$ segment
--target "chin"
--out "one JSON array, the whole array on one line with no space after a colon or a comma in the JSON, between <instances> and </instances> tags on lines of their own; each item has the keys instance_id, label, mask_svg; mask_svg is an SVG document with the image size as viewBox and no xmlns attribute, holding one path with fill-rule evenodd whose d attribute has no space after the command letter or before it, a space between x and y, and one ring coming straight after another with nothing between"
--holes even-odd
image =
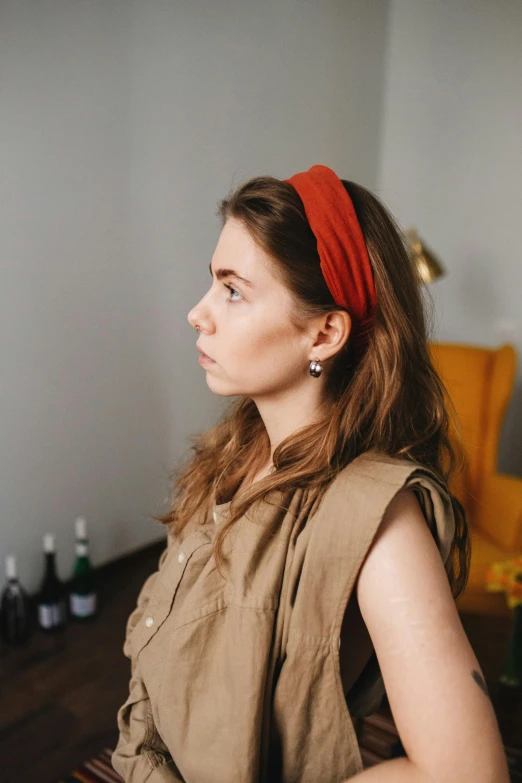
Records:
<instances>
[{"instance_id":1,"label":"chin","mask_svg":"<svg viewBox=\"0 0 522 783\"><path fill-rule=\"evenodd\" d=\"M208 388L214 393L219 396L227 397L240 396L252 397L254 393L241 386L230 383L224 382L207 372L206 375L206 380Z\"/></svg>"},{"instance_id":2,"label":"chin","mask_svg":"<svg viewBox=\"0 0 522 783\"><path fill-rule=\"evenodd\" d=\"M240 391L228 389L218 382L216 382L216 379L212 377L210 373L206 373L206 378L207 386L211 391L219 396L229 397L230 396L236 396L241 394Z\"/></svg>"}]
</instances>

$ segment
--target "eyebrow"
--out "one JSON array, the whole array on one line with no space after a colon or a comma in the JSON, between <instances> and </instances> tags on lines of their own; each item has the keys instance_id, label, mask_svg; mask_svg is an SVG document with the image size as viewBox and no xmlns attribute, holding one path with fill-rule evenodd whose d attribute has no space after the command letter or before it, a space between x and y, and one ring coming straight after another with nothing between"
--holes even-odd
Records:
<instances>
[{"instance_id":1,"label":"eyebrow","mask_svg":"<svg viewBox=\"0 0 522 783\"><path fill-rule=\"evenodd\" d=\"M253 284L248 280L240 275L232 269L222 268L216 270L216 278L219 280L230 277L236 278L244 283L250 288L254 288ZM210 273L212 276L212 269L210 261L209 268Z\"/></svg>"}]
</instances>

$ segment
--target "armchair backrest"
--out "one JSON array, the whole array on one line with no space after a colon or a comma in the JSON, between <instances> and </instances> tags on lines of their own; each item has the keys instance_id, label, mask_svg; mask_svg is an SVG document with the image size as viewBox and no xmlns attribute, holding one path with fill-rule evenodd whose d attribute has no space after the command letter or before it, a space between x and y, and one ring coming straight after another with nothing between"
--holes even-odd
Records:
<instances>
[{"instance_id":1,"label":"armchair backrest","mask_svg":"<svg viewBox=\"0 0 522 783\"><path fill-rule=\"evenodd\" d=\"M502 423L513 391L516 362L514 346L506 345L496 349L458 344L442 343L430 343L430 350L433 363L443 382L457 414L462 442L458 441L458 424L451 439L459 455L463 451L466 464L462 476L456 476L451 488L471 516L475 502L480 495L481 477L496 472L499 441Z\"/></svg>"}]
</instances>

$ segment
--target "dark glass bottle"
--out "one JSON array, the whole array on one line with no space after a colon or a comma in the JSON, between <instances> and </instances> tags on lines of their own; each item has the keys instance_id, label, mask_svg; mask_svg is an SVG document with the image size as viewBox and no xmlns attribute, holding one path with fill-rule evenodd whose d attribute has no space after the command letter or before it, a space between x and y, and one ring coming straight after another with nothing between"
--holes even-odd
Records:
<instances>
[{"instance_id":1,"label":"dark glass bottle","mask_svg":"<svg viewBox=\"0 0 522 783\"><path fill-rule=\"evenodd\" d=\"M29 596L18 580L15 554L5 557L7 582L0 596L0 631L3 641L9 644L16 644L25 642L31 634L33 626Z\"/></svg>"},{"instance_id":2,"label":"dark glass bottle","mask_svg":"<svg viewBox=\"0 0 522 783\"><path fill-rule=\"evenodd\" d=\"M64 630L67 625L67 594L65 586L58 577L56 571L54 535L48 532L44 537L45 572L41 587L36 597L37 615L38 626L41 630L51 633Z\"/></svg>"},{"instance_id":3,"label":"dark glass bottle","mask_svg":"<svg viewBox=\"0 0 522 783\"><path fill-rule=\"evenodd\" d=\"M97 596L93 569L89 559L86 521L84 517L78 517L75 522L76 541L75 546L76 560L69 589L69 606L71 618L77 621L85 621L94 618L97 612Z\"/></svg>"}]
</instances>

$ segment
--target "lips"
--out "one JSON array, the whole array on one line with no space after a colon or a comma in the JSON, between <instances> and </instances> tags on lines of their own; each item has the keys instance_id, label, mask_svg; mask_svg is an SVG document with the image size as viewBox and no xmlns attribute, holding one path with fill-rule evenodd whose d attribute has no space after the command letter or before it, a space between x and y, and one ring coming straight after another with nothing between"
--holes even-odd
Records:
<instances>
[{"instance_id":1,"label":"lips","mask_svg":"<svg viewBox=\"0 0 522 783\"><path fill-rule=\"evenodd\" d=\"M208 356L197 344L196 346L197 350L205 357L213 361L212 357Z\"/></svg>"}]
</instances>

